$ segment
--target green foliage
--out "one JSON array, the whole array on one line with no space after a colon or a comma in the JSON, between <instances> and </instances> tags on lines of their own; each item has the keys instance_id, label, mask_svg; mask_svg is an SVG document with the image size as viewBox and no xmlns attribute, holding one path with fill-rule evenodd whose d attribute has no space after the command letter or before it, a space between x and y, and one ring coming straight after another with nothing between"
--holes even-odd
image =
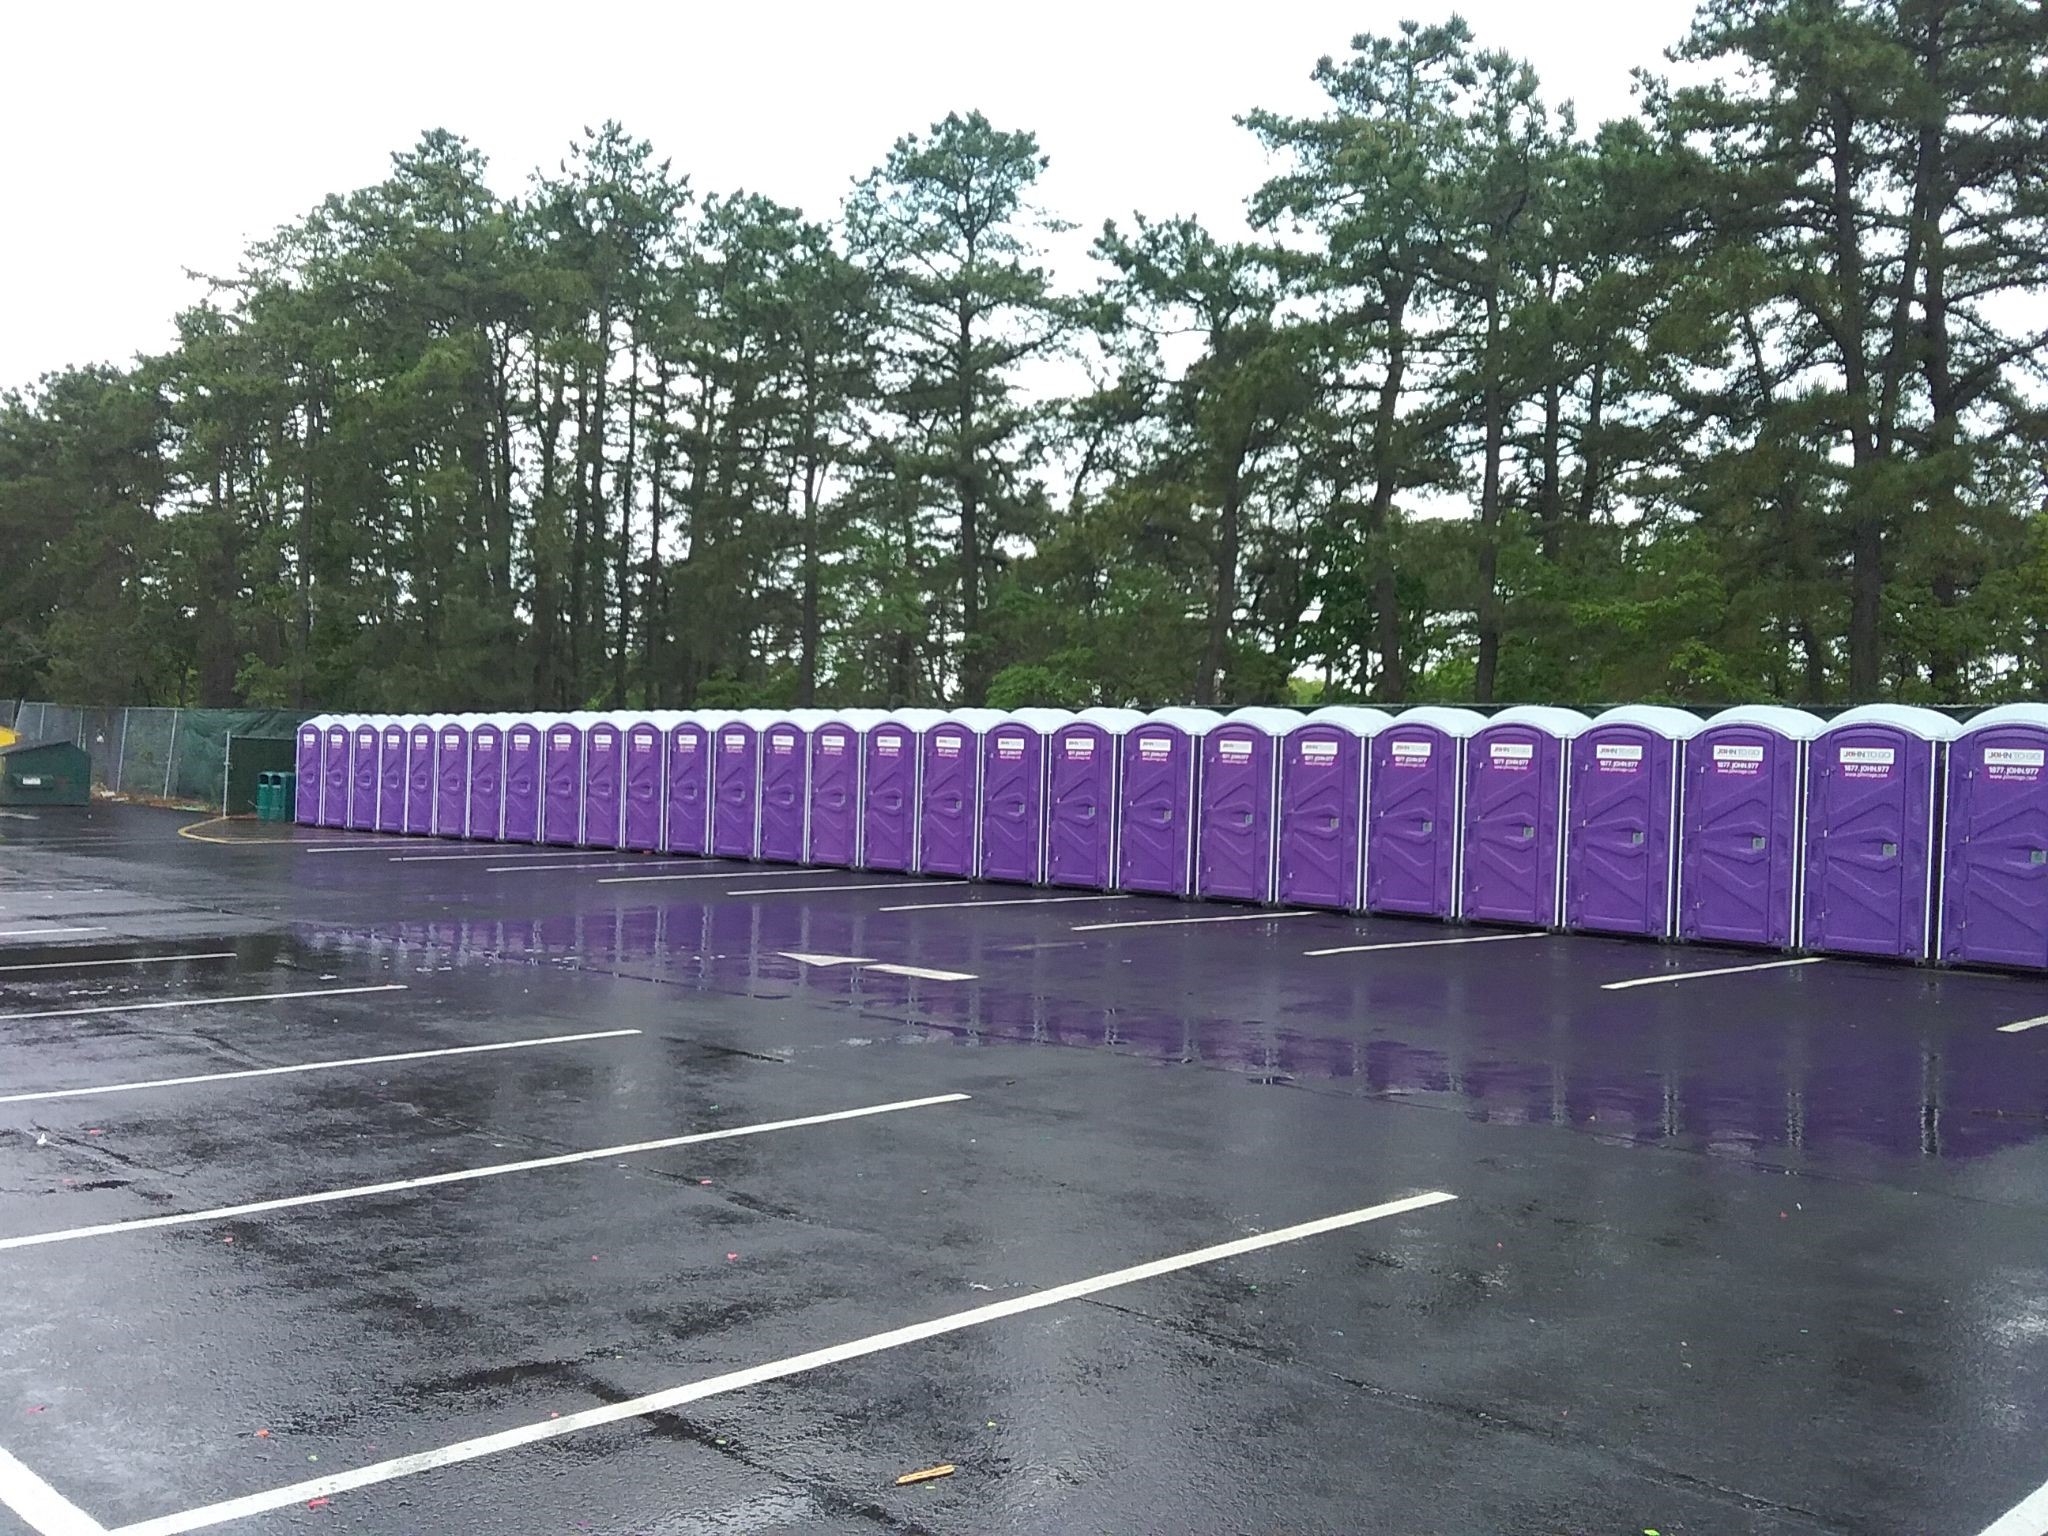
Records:
<instances>
[{"instance_id":1,"label":"green foliage","mask_svg":"<svg viewBox=\"0 0 2048 1536\"><path fill-rule=\"evenodd\" d=\"M1227 240L1190 218L1137 214L1101 229L1093 288L1061 292L1044 263L1061 221L1036 201L1048 161L1034 136L965 111L896 141L838 209L816 218L753 193L705 193L615 122L587 131L517 198L492 192L482 155L451 132L428 132L374 185L330 197L250 250L177 325L176 344L131 368L67 370L0 400L0 693L99 702L383 708L1316 702L1322 700L1994 700L2048 692L2047 378L2048 11L2025 0L1705 0L1678 52L1694 85L1643 75L1640 112L1583 134L1521 61L1486 49L1463 21L1404 25L1316 65L1320 111L1247 114L1274 172L1249 198L1257 239Z\"/></svg>"}]
</instances>

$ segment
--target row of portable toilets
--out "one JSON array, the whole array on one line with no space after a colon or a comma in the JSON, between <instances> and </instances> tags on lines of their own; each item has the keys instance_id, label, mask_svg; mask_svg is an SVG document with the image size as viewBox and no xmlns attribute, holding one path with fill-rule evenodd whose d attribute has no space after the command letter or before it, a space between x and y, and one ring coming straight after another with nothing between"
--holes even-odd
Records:
<instances>
[{"instance_id":1,"label":"row of portable toilets","mask_svg":"<svg viewBox=\"0 0 2048 1536\"><path fill-rule=\"evenodd\" d=\"M2048 705L2002 705L1961 724L1935 711L1873 704L1826 721L1794 708L1742 705L1704 720L1680 709L1629 705L1591 718L1570 709L1520 706L1489 717L1457 708L1279 710L897 710L315 718L299 731L297 820L337 828L734 858L1830 952L2048 969Z\"/></svg>"}]
</instances>

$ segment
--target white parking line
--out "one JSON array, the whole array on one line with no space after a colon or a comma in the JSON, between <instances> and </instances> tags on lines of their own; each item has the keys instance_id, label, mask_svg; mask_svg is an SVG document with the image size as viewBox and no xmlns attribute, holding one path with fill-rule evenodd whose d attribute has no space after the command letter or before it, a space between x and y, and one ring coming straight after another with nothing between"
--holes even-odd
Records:
<instances>
[{"instance_id":1,"label":"white parking line","mask_svg":"<svg viewBox=\"0 0 2048 1536\"><path fill-rule=\"evenodd\" d=\"M39 1102L256 1078L491 1053L641 1035L640 1029L628 1028L467 1046L266 1067L101 1086L0 1095L0 1104Z\"/></svg>"},{"instance_id":2,"label":"white parking line","mask_svg":"<svg viewBox=\"0 0 2048 1536\"><path fill-rule=\"evenodd\" d=\"M908 978L954 982L979 979L975 973L964 973L893 963L873 963L864 969Z\"/></svg>"},{"instance_id":3,"label":"white parking line","mask_svg":"<svg viewBox=\"0 0 2048 1536\"><path fill-rule=\"evenodd\" d=\"M782 887L730 890L723 894L730 896L768 896L786 894L800 894L919 888L926 889L971 884L966 880L937 880L921 879L903 882L822 885L801 887Z\"/></svg>"},{"instance_id":4,"label":"white parking line","mask_svg":"<svg viewBox=\"0 0 2048 1536\"><path fill-rule=\"evenodd\" d=\"M1423 940L1398 941L1315 949L1302 952L1307 956L1324 956L1392 950L1545 938L1551 936L1542 932L1513 933Z\"/></svg>"},{"instance_id":5,"label":"white parking line","mask_svg":"<svg viewBox=\"0 0 2048 1536\"><path fill-rule=\"evenodd\" d=\"M2048 1015L2041 1016L1999 1026L1999 1032L2018 1034L2048 1025ZM2048 1527L2044 1527L2044 1531L2048 1531Z\"/></svg>"},{"instance_id":6,"label":"white parking line","mask_svg":"<svg viewBox=\"0 0 2048 1536\"><path fill-rule=\"evenodd\" d=\"M425 862L480 861L516 859L568 859L598 857L616 850L561 849L551 850L535 844L500 844L490 850L453 853L393 855L389 862Z\"/></svg>"},{"instance_id":7,"label":"white parking line","mask_svg":"<svg viewBox=\"0 0 2048 1536\"><path fill-rule=\"evenodd\" d=\"M553 863L494 865L487 866L485 873L494 873L572 870L626 869L644 868L651 864L664 862L667 856L649 853L636 858L589 863Z\"/></svg>"},{"instance_id":8,"label":"white parking line","mask_svg":"<svg viewBox=\"0 0 2048 1536\"><path fill-rule=\"evenodd\" d=\"M22 1020L123 1013L135 1011L214 1006L230 1004L275 1002L299 999L387 992L408 989L406 984L393 983L360 986L183 999L148 1001L65 1009L0 1013L0 1023Z\"/></svg>"},{"instance_id":9,"label":"white parking line","mask_svg":"<svg viewBox=\"0 0 2048 1536\"><path fill-rule=\"evenodd\" d=\"M37 929L0 930L0 938L31 938L109 932L105 926L68 926L66 927L48 927Z\"/></svg>"},{"instance_id":10,"label":"white parking line","mask_svg":"<svg viewBox=\"0 0 2048 1536\"><path fill-rule=\"evenodd\" d=\"M172 1515L124 1526L112 1536L174 1536L477 1459L595 1427L671 1411L684 1405L1041 1310L1163 1276L1450 1202L1457 1197L1439 1190L1195 1250L1004 1299L997 1302L638 1397Z\"/></svg>"},{"instance_id":11,"label":"white parking line","mask_svg":"<svg viewBox=\"0 0 2048 1536\"><path fill-rule=\"evenodd\" d=\"M148 956L0 965L0 973L61 969L65 970L87 967L139 965L229 959L237 958L236 952L208 952L195 954Z\"/></svg>"},{"instance_id":12,"label":"white parking line","mask_svg":"<svg viewBox=\"0 0 2048 1536\"><path fill-rule=\"evenodd\" d=\"M1603 984L1602 990L1621 990L1651 985L1667 984L1701 979L1822 963L1825 957L1808 956L1741 966L1691 971L1637 978Z\"/></svg>"},{"instance_id":13,"label":"white parking line","mask_svg":"<svg viewBox=\"0 0 2048 1536\"><path fill-rule=\"evenodd\" d=\"M2044 1485L1981 1533L1981 1536L2041 1536L2048 1531L2048 1485Z\"/></svg>"},{"instance_id":14,"label":"white parking line","mask_svg":"<svg viewBox=\"0 0 2048 1536\"><path fill-rule=\"evenodd\" d=\"M563 1154L519 1162L458 1170L408 1179L203 1210L132 1219L86 1227L0 1238L0 1252L121 1233L222 1221L271 1212L333 1203L659 1151L685 1146L871 1117L900 1111L966 1101L970 1094L950 1094Z\"/></svg>"},{"instance_id":15,"label":"white parking line","mask_svg":"<svg viewBox=\"0 0 2048 1536\"><path fill-rule=\"evenodd\" d=\"M35 1536L108 1536L107 1529L74 1505L4 1449L0 1449L0 1508L11 1510Z\"/></svg>"},{"instance_id":16,"label":"white parking line","mask_svg":"<svg viewBox=\"0 0 2048 1536\"><path fill-rule=\"evenodd\" d=\"M290 840L294 845L303 847L309 854L329 854L355 851L368 852L387 852L391 847L412 845L416 840L394 835L372 838L331 839L318 841L294 839Z\"/></svg>"},{"instance_id":17,"label":"white parking line","mask_svg":"<svg viewBox=\"0 0 2048 1536\"><path fill-rule=\"evenodd\" d=\"M984 908L1137 900L1145 898L1124 894L1113 894L989 900L960 902L928 903L883 906L875 910L885 913Z\"/></svg>"},{"instance_id":18,"label":"white parking line","mask_svg":"<svg viewBox=\"0 0 2048 1536\"><path fill-rule=\"evenodd\" d=\"M783 878L814 877L819 871L807 868L793 867L749 873L731 870L708 872L697 872L669 875L602 877L594 883L602 884L674 882L672 881L779 879Z\"/></svg>"},{"instance_id":19,"label":"white parking line","mask_svg":"<svg viewBox=\"0 0 2048 1536\"><path fill-rule=\"evenodd\" d=\"M1075 925L1069 930L1076 933L1114 930L1231 922L1270 921L1283 919L1341 915L1322 911L1301 910L1297 911L1262 912L1183 918L1145 920L1082 925Z\"/></svg>"}]
</instances>

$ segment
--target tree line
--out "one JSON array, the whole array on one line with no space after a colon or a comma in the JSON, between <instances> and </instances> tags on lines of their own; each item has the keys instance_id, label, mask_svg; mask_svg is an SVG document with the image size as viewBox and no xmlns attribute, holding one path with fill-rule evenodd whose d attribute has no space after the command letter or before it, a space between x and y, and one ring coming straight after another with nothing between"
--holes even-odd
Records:
<instances>
[{"instance_id":1,"label":"tree line","mask_svg":"<svg viewBox=\"0 0 2048 1536\"><path fill-rule=\"evenodd\" d=\"M105 703L411 708L1477 700L1985 700L2048 693L2048 377L2048 12L2030 0L1706 0L1663 72L1639 71L1636 112L1585 131L1521 60L1484 48L1463 22L1404 26L1316 64L1320 110L1244 116L1274 164L1237 239L1187 217L1133 215L1098 232L1092 282L1058 283L1046 258L1066 227L1037 197L1047 161L1033 133L962 113L899 140L826 218L750 193L707 193L616 122L588 131L517 197L493 193L474 145L430 131L375 186L329 198L213 280L162 356L59 372L0 400L0 694Z\"/></svg>"}]
</instances>

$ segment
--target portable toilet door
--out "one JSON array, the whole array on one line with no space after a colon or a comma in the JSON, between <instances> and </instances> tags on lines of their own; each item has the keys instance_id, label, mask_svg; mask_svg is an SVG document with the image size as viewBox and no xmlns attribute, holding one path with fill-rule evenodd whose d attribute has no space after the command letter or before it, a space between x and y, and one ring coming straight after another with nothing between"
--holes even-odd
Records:
<instances>
[{"instance_id":1,"label":"portable toilet door","mask_svg":"<svg viewBox=\"0 0 2048 1536\"><path fill-rule=\"evenodd\" d=\"M361 722L356 716L335 716L329 718L324 729L321 762L321 826L343 828L351 825L350 808L353 780L351 757L356 730Z\"/></svg>"},{"instance_id":2,"label":"portable toilet door","mask_svg":"<svg viewBox=\"0 0 2048 1536\"><path fill-rule=\"evenodd\" d=\"M981 879L1034 884L1045 879L1047 786L1052 735L1075 718L1069 711L1046 708L1026 708L1011 712L1007 720L983 733L982 750Z\"/></svg>"},{"instance_id":3,"label":"portable toilet door","mask_svg":"<svg viewBox=\"0 0 2048 1536\"><path fill-rule=\"evenodd\" d=\"M918 740L918 873L972 878L978 868L981 774L981 744L986 732L1007 718L1002 712L983 709L952 710L924 727Z\"/></svg>"},{"instance_id":4,"label":"portable toilet door","mask_svg":"<svg viewBox=\"0 0 2048 1536\"><path fill-rule=\"evenodd\" d=\"M1674 932L1680 818L1687 744L1705 723L1688 711L1658 706L1624 706L1605 711L1572 741L1569 752L1569 812L1565 853L1565 924L1574 930L1668 939Z\"/></svg>"},{"instance_id":5,"label":"portable toilet door","mask_svg":"<svg viewBox=\"0 0 2048 1536\"><path fill-rule=\"evenodd\" d=\"M628 717L623 724L622 808L620 846L629 851L656 852L662 848L664 800L665 726L681 717L668 713Z\"/></svg>"},{"instance_id":6,"label":"portable toilet door","mask_svg":"<svg viewBox=\"0 0 2048 1536\"><path fill-rule=\"evenodd\" d=\"M505 725L504 738L502 839L509 843L534 843L540 841L545 785L543 762L543 733L556 717L541 714L515 717Z\"/></svg>"},{"instance_id":7,"label":"portable toilet door","mask_svg":"<svg viewBox=\"0 0 2048 1536\"><path fill-rule=\"evenodd\" d=\"M1494 715L1466 744L1466 781L1462 824L1463 861L1462 914L1466 919L1547 928L1560 924L1569 787L1568 762L1570 742L1592 722L1581 711L1547 706L1516 706Z\"/></svg>"},{"instance_id":8,"label":"portable toilet door","mask_svg":"<svg viewBox=\"0 0 2048 1536\"><path fill-rule=\"evenodd\" d=\"M473 840L497 840L505 834L506 742L511 716L493 715L475 719L469 727L468 782L465 836Z\"/></svg>"},{"instance_id":9,"label":"portable toilet door","mask_svg":"<svg viewBox=\"0 0 2048 1536\"><path fill-rule=\"evenodd\" d=\"M1305 719L1298 711L1254 706L1236 710L1204 737L1201 763L1197 894L1206 898L1269 903L1274 897L1276 881L1280 745Z\"/></svg>"},{"instance_id":10,"label":"portable toilet door","mask_svg":"<svg viewBox=\"0 0 2048 1536\"><path fill-rule=\"evenodd\" d=\"M419 717L410 718L407 726L406 781L402 830L408 834L426 836L432 833L437 782L436 761L438 725L443 716Z\"/></svg>"},{"instance_id":11,"label":"portable toilet door","mask_svg":"<svg viewBox=\"0 0 2048 1536\"><path fill-rule=\"evenodd\" d=\"M1127 732L1146 718L1140 711L1091 707L1053 733L1047 777L1045 881L1051 885L1108 891L1113 887L1117 865L1117 816L1122 748Z\"/></svg>"},{"instance_id":12,"label":"portable toilet door","mask_svg":"<svg viewBox=\"0 0 2048 1536\"><path fill-rule=\"evenodd\" d=\"M1287 904L1353 912L1364 903L1366 799L1371 741L1394 720L1383 710L1358 706L1329 706L1316 710L1290 732L1281 748L1277 898Z\"/></svg>"},{"instance_id":13,"label":"portable toilet door","mask_svg":"<svg viewBox=\"0 0 2048 1536\"><path fill-rule=\"evenodd\" d=\"M1371 741L1368 790L1365 908L1368 912L1452 919L1458 916L1461 870L1460 826L1463 808L1464 742L1485 725L1485 718L1468 709L1422 705L1402 712Z\"/></svg>"},{"instance_id":14,"label":"portable toilet door","mask_svg":"<svg viewBox=\"0 0 2048 1536\"><path fill-rule=\"evenodd\" d=\"M863 773L865 740L869 730L887 719L885 712L869 709L852 709L829 714L810 733L808 821L806 861L815 865L851 869L859 866L863 810Z\"/></svg>"},{"instance_id":15,"label":"portable toilet door","mask_svg":"<svg viewBox=\"0 0 2048 1536\"><path fill-rule=\"evenodd\" d=\"M1949 749L1940 924L1940 957L1952 963L2048 969L2048 705L2028 703L1999 706L1970 719Z\"/></svg>"},{"instance_id":16,"label":"portable toilet door","mask_svg":"<svg viewBox=\"0 0 2048 1536\"><path fill-rule=\"evenodd\" d=\"M295 765L298 787L294 818L299 824L316 825L321 823L321 807L325 786L323 759L325 736L332 717L321 714L301 724L297 731Z\"/></svg>"},{"instance_id":17,"label":"portable toilet door","mask_svg":"<svg viewBox=\"0 0 2048 1536\"><path fill-rule=\"evenodd\" d=\"M1185 897L1194 892L1199 768L1202 739L1225 717L1210 709L1170 707L1151 712L1125 734L1117 820L1119 831L1115 889Z\"/></svg>"},{"instance_id":18,"label":"portable toilet door","mask_svg":"<svg viewBox=\"0 0 2048 1536\"><path fill-rule=\"evenodd\" d=\"M759 845L760 731L774 716L766 711L746 711L727 717L717 728L714 752L713 783L713 854L723 858L754 859Z\"/></svg>"},{"instance_id":19,"label":"portable toilet door","mask_svg":"<svg viewBox=\"0 0 2048 1536\"><path fill-rule=\"evenodd\" d=\"M541 841L551 845L574 846L580 843L582 828L583 764L585 731L595 717L582 712L548 717L542 735L542 784Z\"/></svg>"},{"instance_id":20,"label":"portable toilet door","mask_svg":"<svg viewBox=\"0 0 2048 1536\"><path fill-rule=\"evenodd\" d=\"M806 709L777 714L761 729L760 757L758 858L768 861L801 865L805 859L808 822L811 731L827 717L825 711Z\"/></svg>"},{"instance_id":21,"label":"portable toilet door","mask_svg":"<svg viewBox=\"0 0 2048 1536\"><path fill-rule=\"evenodd\" d=\"M607 714L590 718L584 728L581 843L586 846L615 849L621 846L622 824L625 807L625 752L627 716Z\"/></svg>"},{"instance_id":22,"label":"portable toilet door","mask_svg":"<svg viewBox=\"0 0 2048 1536\"><path fill-rule=\"evenodd\" d=\"M1784 949L1797 944L1806 761L1810 742L1825 729L1825 721L1807 711L1781 706L1736 706L1713 715L1687 745L1684 792L1680 812L1678 891L1678 936L1683 941L1737 944Z\"/></svg>"},{"instance_id":23,"label":"portable toilet door","mask_svg":"<svg viewBox=\"0 0 2048 1536\"><path fill-rule=\"evenodd\" d=\"M726 717L685 712L666 726L667 769L662 848L667 853L702 857L710 852L711 835L713 732L715 721Z\"/></svg>"},{"instance_id":24,"label":"portable toilet door","mask_svg":"<svg viewBox=\"0 0 2048 1536\"><path fill-rule=\"evenodd\" d=\"M377 751L378 775L377 804L375 827L379 832L400 833L404 831L408 747L412 717L383 717Z\"/></svg>"},{"instance_id":25,"label":"portable toilet door","mask_svg":"<svg viewBox=\"0 0 2048 1536\"><path fill-rule=\"evenodd\" d=\"M924 729L944 718L942 712L926 709L903 709L892 712L868 732L864 745L864 790L861 814L862 868L909 873L916 868L919 814L918 783L920 736Z\"/></svg>"},{"instance_id":26,"label":"portable toilet door","mask_svg":"<svg viewBox=\"0 0 2048 1536\"><path fill-rule=\"evenodd\" d=\"M480 719L475 714L457 717L440 717L433 731L435 792L430 832L437 837L460 838L466 835L469 792L468 775L469 746L471 729Z\"/></svg>"},{"instance_id":27,"label":"portable toilet door","mask_svg":"<svg viewBox=\"0 0 2048 1536\"><path fill-rule=\"evenodd\" d=\"M1925 960L1932 952L1945 744L1957 734L1957 722L1932 710L1875 703L1837 715L1813 744L1807 762L1804 900L1800 942L1804 948L1833 952Z\"/></svg>"}]
</instances>

